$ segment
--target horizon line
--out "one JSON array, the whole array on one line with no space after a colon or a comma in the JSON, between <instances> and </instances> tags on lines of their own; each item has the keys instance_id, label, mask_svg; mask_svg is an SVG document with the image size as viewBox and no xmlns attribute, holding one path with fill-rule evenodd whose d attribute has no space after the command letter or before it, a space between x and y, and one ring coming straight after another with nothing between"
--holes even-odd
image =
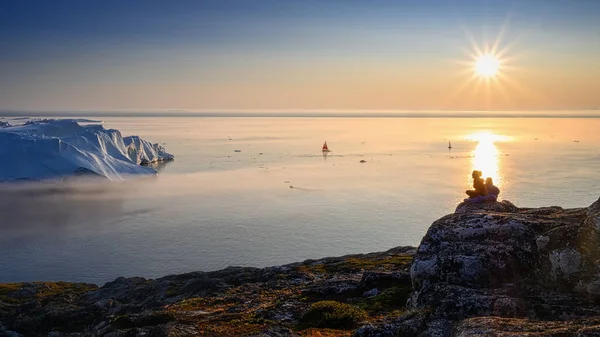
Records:
<instances>
[{"instance_id":1,"label":"horizon line","mask_svg":"<svg viewBox=\"0 0 600 337\"><path fill-rule=\"evenodd\" d=\"M344 118L383 118L387 117L392 118L600 118L600 109L588 109L566 110L562 109L526 110L203 110L136 110L131 109L127 110L70 110L66 111L46 110L0 110L0 117L72 117L81 116L104 117L281 117Z\"/></svg>"}]
</instances>

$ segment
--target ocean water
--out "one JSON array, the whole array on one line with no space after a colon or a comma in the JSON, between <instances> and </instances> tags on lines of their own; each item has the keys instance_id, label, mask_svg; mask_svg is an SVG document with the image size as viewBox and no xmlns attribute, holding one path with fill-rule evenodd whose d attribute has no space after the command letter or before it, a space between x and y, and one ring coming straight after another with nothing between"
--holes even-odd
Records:
<instances>
[{"instance_id":1,"label":"ocean water","mask_svg":"<svg viewBox=\"0 0 600 337\"><path fill-rule=\"evenodd\" d=\"M328 256L379 251L401 245L418 245L433 220L452 212L470 186L470 172L478 168L494 178L501 190L500 198L509 200L521 207L551 206L586 207L600 197L600 118L303 118L111 117L102 119L106 128L117 128L125 135L138 135L150 141L162 143L177 159L159 167L159 176L117 183L95 182L76 182L63 185L36 184L22 188L0 186L0 282L50 280L83 281L101 284L120 276L154 277L197 270L210 271L233 265L262 267ZM332 152L324 156L320 149L325 140Z\"/></svg>"}]
</instances>

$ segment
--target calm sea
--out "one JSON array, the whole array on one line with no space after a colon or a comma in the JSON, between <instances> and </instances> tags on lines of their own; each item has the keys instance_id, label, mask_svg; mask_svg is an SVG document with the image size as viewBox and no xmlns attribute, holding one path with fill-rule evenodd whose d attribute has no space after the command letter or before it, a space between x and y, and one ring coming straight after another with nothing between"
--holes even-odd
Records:
<instances>
[{"instance_id":1,"label":"calm sea","mask_svg":"<svg viewBox=\"0 0 600 337\"><path fill-rule=\"evenodd\" d=\"M140 276L152 278L174 273L216 270L232 265L262 267L327 256L378 251L401 245L417 245L432 221L453 211L470 185L470 172L476 168L495 178L501 190L501 197L523 207L559 205L566 207L586 207L600 197L600 119L525 118L211 118L103 117L105 127L119 129L125 135L138 135L153 142L162 143L176 157L176 161L160 167L159 176L120 183L80 183L63 186L35 186L17 190L0 186L0 282L47 280L84 281L102 283L120 276ZM320 151L325 140L332 152L325 156Z\"/></svg>"}]
</instances>

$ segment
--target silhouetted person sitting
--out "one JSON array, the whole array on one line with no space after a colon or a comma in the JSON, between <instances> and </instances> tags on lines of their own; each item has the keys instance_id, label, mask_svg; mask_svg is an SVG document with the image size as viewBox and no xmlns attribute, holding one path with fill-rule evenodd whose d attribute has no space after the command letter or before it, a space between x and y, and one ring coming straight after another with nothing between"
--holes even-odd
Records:
<instances>
[{"instance_id":1,"label":"silhouetted person sitting","mask_svg":"<svg viewBox=\"0 0 600 337\"><path fill-rule=\"evenodd\" d=\"M483 178L481 178L482 174L482 172L477 170L472 171L473 183L473 190L467 190L466 193L470 198L475 198L481 196L485 196L488 194L485 182Z\"/></svg>"},{"instance_id":2,"label":"silhouetted person sitting","mask_svg":"<svg viewBox=\"0 0 600 337\"><path fill-rule=\"evenodd\" d=\"M488 200L491 200L496 201L497 198L500 192L499 188L493 184L493 181L491 177L487 177L485 183L488 195Z\"/></svg>"}]
</instances>

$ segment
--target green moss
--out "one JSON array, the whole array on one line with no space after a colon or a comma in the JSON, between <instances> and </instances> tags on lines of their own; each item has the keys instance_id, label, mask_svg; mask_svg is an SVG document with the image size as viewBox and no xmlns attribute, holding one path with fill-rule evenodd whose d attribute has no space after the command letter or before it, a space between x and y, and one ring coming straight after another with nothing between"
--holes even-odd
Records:
<instances>
[{"instance_id":1,"label":"green moss","mask_svg":"<svg viewBox=\"0 0 600 337\"><path fill-rule=\"evenodd\" d=\"M205 300L197 298L190 298L192 299L187 299L179 302L175 304L168 306L168 309L173 312L188 311L192 311L201 309L204 305L205 304Z\"/></svg>"},{"instance_id":2,"label":"green moss","mask_svg":"<svg viewBox=\"0 0 600 337\"><path fill-rule=\"evenodd\" d=\"M92 290L97 289L97 286L93 284L64 282L35 282L31 283L10 283L0 284L0 301L11 304L20 304L33 299L44 301L52 299L58 296L67 294L72 295L80 295ZM23 296L16 296L16 293L25 288L30 289L33 295L29 297Z\"/></svg>"},{"instance_id":3,"label":"green moss","mask_svg":"<svg viewBox=\"0 0 600 337\"><path fill-rule=\"evenodd\" d=\"M296 266L296 271L303 273L319 273L319 274L331 272L354 272L362 270L372 270L377 269L392 270L396 270L408 267L412 263L413 257L408 255L395 255L382 258L364 257L360 256L350 257L339 262L321 263L314 263L308 262L297 267Z\"/></svg>"},{"instance_id":4,"label":"green moss","mask_svg":"<svg viewBox=\"0 0 600 337\"><path fill-rule=\"evenodd\" d=\"M8 283L6 284L0 284L0 302L4 302L10 304L17 304L21 303L25 301L25 299L11 297L10 294L21 289L23 283Z\"/></svg>"},{"instance_id":5,"label":"green moss","mask_svg":"<svg viewBox=\"0 0 600 337\"><path fill-rule=\"evenodd\" d=\"M326 272L326 270L323 264L306 264L296 267L296 271L300 272L301 273L317 273L321 274Z\"/></svg>"},{"instance_id":6,"label":"green moss","mask_svg":"<svg viewBox=\"0 0 600 337\"><path fill-rule=\"evenodd\" d=\"M5 295L9 293L20 289L23 285L23 283L6 283L4 284L0 284L0 296L3 295Z\"/></svg>"},{"instance_id":7,"label":"green moss","mask_svg":"<svg viewBox=\"0 0 600 337\"><path fill-rule=\"evenodd\" d=\"M386 289L379 294L378 295L361 300L362 301L357 305L371 314L371 315L390 312L396 310L405 308L408 299L412 290L410 286L405 287L393 287Z\"/></svg>"},{"instance_id":8,"label":"green moss","mask_svg":"<svg viewBox=\"0 0 600 337\"><path fill-rule=\"evenodd\" d=\"M302 318L299 325L299 329L312 328L310 327L319 328L348 329L354 328L358 323L367 319L368 317L367 313L363 310L357 307L347 304L334 301L323 301L312 304L309 310Z\"/></svg>"},{"instance_id":9,"label":"green moss","mask_svg":"<svg viewBox=\"0 0 600 337\"><path fill-rule=\"evenodd\" d=\"M338 265L331 266L331 271L348 270L354 271L357 270L367 270L379 268L392 269L398 269L405 266L409 265L412 261L412 256L402 255L396 255L385 259L381 259L363 258L359 257L349 258L343 262Z\"/></svg>"},{"instance_id":10,"label":"green moss","mask_svg":"<svg viewBox=\"0 0 600 337\"><path fill-rule=\"evenodd\" d=\"M168 287L165 293L166 296L168 297L172 297L176 296L180 294L180 285L174 282L171 282Z\"/></svg>"},{"instance_id":11,"label":"green moss","mask_svg":"<svg viewBox=\"0 0 600 337\"><path fill-rule=\"evenodd\" d=\"M66 293L82 294L87 292L99 288L93 284L80 283L58 282L34 282L35 285L41 285L36 292L36 298L40 299L44 299L58 295Z\"/></svg>"}]
</instances>

